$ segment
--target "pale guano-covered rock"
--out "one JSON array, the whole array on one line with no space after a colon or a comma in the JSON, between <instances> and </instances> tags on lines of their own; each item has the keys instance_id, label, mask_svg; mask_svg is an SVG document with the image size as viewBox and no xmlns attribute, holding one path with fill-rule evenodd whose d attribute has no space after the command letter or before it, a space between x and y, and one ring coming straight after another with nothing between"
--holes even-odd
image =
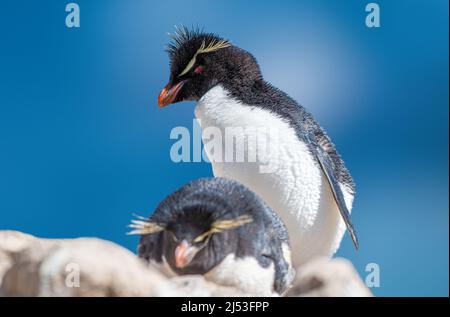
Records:
<instances>
[{"instance_id":1,"label":"pale guano-covered rock","mask_svg":"<svg viewBox=\"0 0 450 317\"><path fill-rule=\"evenodd\" d=\"M236 288L223 286L207 281L201 276L195 275L170 278L151 268L126 249L113 243L95 238L63 239L41 239L15 231L0 231L0 296L177 296L181 297L198 296L253 296L253 294L246 294ZM302 266L298 271L296 280L288 295L293 296L371 296L370 292L364 285L350 263L344 260L321 259Z\"/></svg>"},{"instance_id":2,"label":"pale guano-covered rock","mask_svg":"<svg viewBox=\"0 0 450 317\"><path fill-rule=\"evenodd\" d=\"M293 285L286 296L319 297L369 297L373 295L363 282L354 268L350 261L340 258L333 259L323 258L316 258L298 268Z\"/></svg>"},{"instance_id":3,"label":"pale guano-covered rock","mask_svg":"<svg viewBox=\"0 0 450 317\"><path fill-rule=\"evenodd\" d=\"M20 243L21 234L16 232L4 231L0 233L0 256L7 263L1 279L0 296L158 296L158 286L165 284L167 279L157 272L148 268L131 252L113 243L94 238L86 238L62 240L41 239L26 237L26 242ZM16 246L11 247L9 242L13 242Z\"/></svg>"},{"instance_id":4,"label":"pale guano-covered rock","mask_svg":"<svg viewBox=\"0 0 450 317\"><path fill-rule=\"evenodd\" d=\"M7 270L12 266L13 262L12 255L18 253L27 246L30 242L36 240L33 236L25 234L20 232L14 231L0 231L0 286L2 283L2 279Z\"/></svg>"}]
</instances>

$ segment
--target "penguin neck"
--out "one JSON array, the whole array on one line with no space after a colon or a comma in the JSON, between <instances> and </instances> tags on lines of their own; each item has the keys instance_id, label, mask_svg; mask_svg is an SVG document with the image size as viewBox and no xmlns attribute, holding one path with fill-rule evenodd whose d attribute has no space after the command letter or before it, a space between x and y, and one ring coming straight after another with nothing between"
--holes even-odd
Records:
<instances>
[{"instance_id":1,"label":"penguin neck","mask_svg":"<svg viewBox=\"0 0 450 317\"><path fill-rule=\"evenodd\" d=\"M234 97L230 90L225 88L222 84L217 84L206 92L198 101L196 111L200 107L205 108L205 110L217 110L222 105L228 104L231 102L237 102L241 103L241 101ZM197 119L201 116L196 112Z\"/></svg>"},{"instance_id":2,"label":"penguin neck","mask_svg":"<svg viewBox=\"0 0 450 317\"><path fill-rule=\"evenodd\" d=\"M198 104L203 104L207 103L212 105L222 103L226 101L238 102L240 104L246 106L255 107L269 111L282 117L289 121L291 121L292 112L301 115L305 113L304 108L284 92L265 81L261 79L253 82L253 84L241 85L231 82L225 81L215 85L211 88L199 99Z\"/></svg>"},{"instance_id":3,"label":"penguin neck","mask_svg":"<svg viewBox=\"0 0 450 317\"><path fill-rule=\"evenodd\" d=\"M200 98L195 109L195 115L202 129L209 127L216 127L224 131L228 127L238 127L243 128L248 127L260 127L264 125L269 114L263 105L256 104L251 101L245 102L242 96L238 97L231 91L222 85L218 84L212 88Z\"/></svg>"}]
</instances>

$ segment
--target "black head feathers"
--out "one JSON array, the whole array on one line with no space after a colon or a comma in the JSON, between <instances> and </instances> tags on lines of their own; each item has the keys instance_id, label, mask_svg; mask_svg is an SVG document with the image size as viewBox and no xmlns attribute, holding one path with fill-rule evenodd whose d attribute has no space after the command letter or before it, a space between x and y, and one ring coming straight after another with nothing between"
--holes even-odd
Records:
<instances>
[{"instance_id":1,"label":"black head feathers","mask_svg":"<svg viewBox=\"0 0 450 317\"><path fill-rule=\"evenodd\" d=\"M172 42L167 45L166 52L168 53L170 60L170 65L182 67L182 65L177 65L184 61L192 59L196 54L209 53L231 46L231 43L227 40L220 37L212 33L206 33L197 27L190 30L186 27L182 26L180 27L176 27L176 31L173 35L169 34ZM179 72L179 76L184 72ZM206 48L210 48L207 51Z\"/></svg>"}]
</instances>

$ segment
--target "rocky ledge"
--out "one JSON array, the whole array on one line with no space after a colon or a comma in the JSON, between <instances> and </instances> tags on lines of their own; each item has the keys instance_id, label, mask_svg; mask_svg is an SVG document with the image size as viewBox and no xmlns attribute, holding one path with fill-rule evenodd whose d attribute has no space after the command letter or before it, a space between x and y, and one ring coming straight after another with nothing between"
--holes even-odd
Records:
<instances>
[{"instance_id":1,"label":"rocky ledge","mask_svg":"<svg viewBox=\"0 0 450 317\"><path fill-rule=\"evenodd\" d=\"M194 275L170 278L147 266L131 252L124 248L111 242L95 238L61 239L43 239L15 231L0 231L0 296L187 296L253 296L230 287L221 286L207 281L201 276ZM344 259L318 258L298 268L295 281L287 296L372 296L350 262Z\"/></svg>"}]
</instances>

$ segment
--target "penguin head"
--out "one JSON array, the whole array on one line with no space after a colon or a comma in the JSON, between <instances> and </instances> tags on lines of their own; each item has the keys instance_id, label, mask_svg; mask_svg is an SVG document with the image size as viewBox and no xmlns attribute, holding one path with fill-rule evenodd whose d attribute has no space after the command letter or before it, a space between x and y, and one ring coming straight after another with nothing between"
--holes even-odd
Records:
<instances>
[{"instance_id":1,"label":"penguin head","mask_svg":"<svg viewBox=\"0 0 450 317\"><path fill-rule=\"evenodd\" d=\"M157 208L149 219L134 220L130 226L135 229L129 233L141 235L138 251L139 256L143 258L164 258L172 270L178 274L205 274L217 265L228 255L238 253L243 234L248 234L247 224L255 225L255 219L238 206L233 206L226 196L217 191L217 187L211 189L211 181L206 188L206 182L198 181L182 188L168 196Z\"/></svg>"},{"instance_id":2,"label":"penguin head","mask_svg":"<svg viewBox=\"0 0 450 317\"><path fill-rule=\"evenodd\" d=\"M197 101L210 89L218 84L231 85L237 89L242 89L253 86L262 80L260 69L254 57L249 53L233 45L227 40L210 33L204 33L198 30L189 30L184 27L180 27L172 38L173 42L169 44L167 50L170 60L170 76L169 83L163 88L158 97L158 106L163 107L175 102L186 101Z\"/></svg>"}]
</instances>

